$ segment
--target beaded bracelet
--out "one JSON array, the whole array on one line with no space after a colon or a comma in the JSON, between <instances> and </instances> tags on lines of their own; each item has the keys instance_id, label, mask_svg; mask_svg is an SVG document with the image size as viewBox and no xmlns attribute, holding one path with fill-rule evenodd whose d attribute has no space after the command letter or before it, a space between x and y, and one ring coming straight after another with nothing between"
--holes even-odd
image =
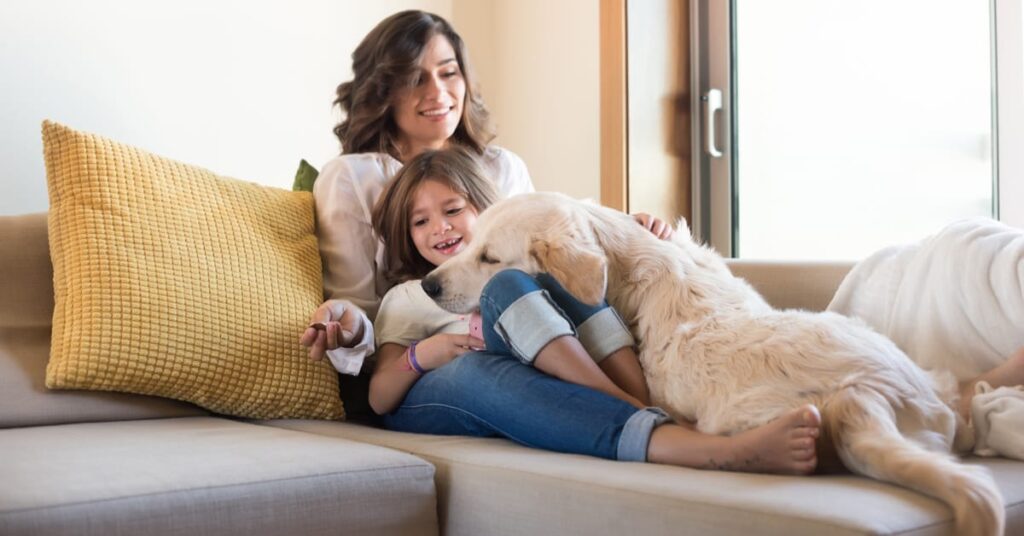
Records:
<instances>
[{"instance_id":1,"label":"beaded bracelet","mask_svg":"<svg viewBox=\"0 0 1024 536\"><path fill-rule=\"evenodd\" d=\"M420 365L417 360L416 353L416 346L419 341L413 341L410 345L407 350L407 359L409 364L418 374L422 375L426 373L427 371L423 369Z\"/></svg>"}]
</instances>

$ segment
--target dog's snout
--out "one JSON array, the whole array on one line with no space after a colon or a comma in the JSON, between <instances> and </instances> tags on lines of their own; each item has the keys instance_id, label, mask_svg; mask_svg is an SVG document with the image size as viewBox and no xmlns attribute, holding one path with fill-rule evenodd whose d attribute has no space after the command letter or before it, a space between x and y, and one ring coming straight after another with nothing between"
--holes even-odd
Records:
<instances>
[{"instance_id":1,"label":"dog's snout","mask_svg":"<svg viewBox=\"0 0 1024 536\"><path fill-rule=\"evenodd\" d=\"M426 294L431 298L435 298L441 294L442 288L441 284L434 278L428 277L421 280L421 286Z\"/></svg>"}]
</instances>

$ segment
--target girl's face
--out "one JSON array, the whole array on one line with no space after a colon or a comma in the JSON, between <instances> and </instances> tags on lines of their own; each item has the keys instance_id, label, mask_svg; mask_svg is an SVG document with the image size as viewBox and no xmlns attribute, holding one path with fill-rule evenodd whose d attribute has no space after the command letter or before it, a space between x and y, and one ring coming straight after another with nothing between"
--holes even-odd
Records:
<instances>
[{"instance_id":1,"label":"girl's face","mask_svg":"<svg viewBox=\"0 0 1024 536\"><path fill-rule=\"evenodd\" d=\"M414 195L410 215L410 236L417 250L426 260L435 265L439 265L460 252L468 245L472 237L472 227L477 219L478 211L462 195L454 191L445 184L437 181L428 179L419 186Z\"/></svg>"},{"instance_id":2,"label":"girl's face","mask_svg":"<svg viewBox=\"0 0 1024 536\"><path fill-rule=\"evenodd\" d=\"M461 119L466 91L466 84L453 47L444 35L436 34L428 42L420 59L418 81L414 87L404 87L396 91L393 100L393 116L399 130L398 142L404 161L427 149L440 149L446 146L448 140L454 133Z\"/></svg>"}]
</instances>

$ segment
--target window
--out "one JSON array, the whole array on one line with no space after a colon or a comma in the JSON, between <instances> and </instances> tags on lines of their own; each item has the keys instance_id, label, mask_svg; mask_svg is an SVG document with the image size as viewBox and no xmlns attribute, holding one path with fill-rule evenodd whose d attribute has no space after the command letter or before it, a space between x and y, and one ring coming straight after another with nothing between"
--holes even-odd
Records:
<instances>
[{"instance_id":1,"label":"window","mask_svg":"<svg viewBox=\"0 0 1024 536\"><path fill-rule=\"evenodd\" d=\"M693 231L726 255L772 259L859 259L887 245L916 241L954 220L975 216L997 217L1021 226L1024 165L1007 147L1021 146L1022 62L1020 1L960 2L953 0L778 0L698 0L692 6L694 114Z\"/></svg>"}]
</instances>

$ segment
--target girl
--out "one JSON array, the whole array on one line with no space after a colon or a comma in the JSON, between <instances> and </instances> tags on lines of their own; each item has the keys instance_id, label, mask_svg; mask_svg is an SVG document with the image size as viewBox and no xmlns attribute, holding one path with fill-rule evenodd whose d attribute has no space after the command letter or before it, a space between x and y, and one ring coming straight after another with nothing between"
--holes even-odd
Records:
<instances>
[{"instance_id":1,"label":"girl","mask_svg":"<svg viewBox=\"0 0 1024 536\"><path fill-rule=\"evenodd\" d=\"M505 437L532 447L618 459L720 469L801 474L812 472L816 463L814 444L821 422L813 406L799 408L775 422L733 437L709 436L670 422L661 410L645 407L647 392L629 331L605 303L592 308L578 302L552 279L512 270L501 271L486 286L481 298L483 338L469 335L467 319L441 310L420 288L418 279L459 252L472 240L472 228L478 214L497 198L492 186L468 152L461 150L427 151L408 162L381 196L373 212L373 227L384 243L391 281L401 282L384 296L376 323L379 347L376 367L370 383L370 403L388 429L411 432Z\"/></svg>"}]
</instances>

